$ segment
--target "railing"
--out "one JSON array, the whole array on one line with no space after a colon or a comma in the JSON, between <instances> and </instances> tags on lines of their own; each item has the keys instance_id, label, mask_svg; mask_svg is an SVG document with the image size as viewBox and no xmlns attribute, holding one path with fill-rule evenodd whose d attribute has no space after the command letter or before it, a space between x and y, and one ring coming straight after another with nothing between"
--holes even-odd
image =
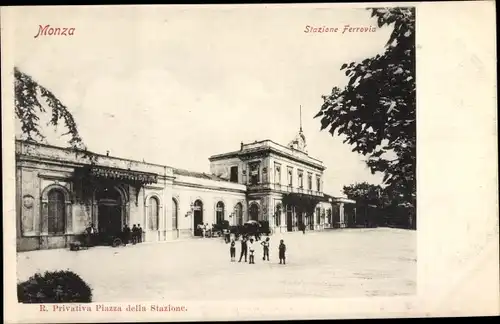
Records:
<instances>
[{"instance_id":1,"label":"railing","mask_svg":"<svg viewBox=\"0 0 500 324\"><path fill-rule=\"evenodd\" d=\"M307 195L318 196L323 196L323 193L321 192L316 191L302 188L298 188L286 185L279 184L275 183L258 183L260 184L248 185L248 189L251 191L255 191L268 189L280 191L286 193L298 193Z\"/></svg>"}]
</instances>

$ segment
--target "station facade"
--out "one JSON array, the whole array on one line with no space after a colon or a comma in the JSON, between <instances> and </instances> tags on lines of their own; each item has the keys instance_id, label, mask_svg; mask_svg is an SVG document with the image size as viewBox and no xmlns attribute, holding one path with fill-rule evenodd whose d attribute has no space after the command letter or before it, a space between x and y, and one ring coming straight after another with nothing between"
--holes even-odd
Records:
<instances>
[{"instance_id":1,"label":"station facade","mask_svg":"<svg viewBox=\"0 0 500 324\"><path fill-rule=\"evenodd\" d=\"M239 225L249 220L268 221L274 232L296 231L301 223L306 225L309 230L322 230L326 228L345 227L355 223L354 201L333 197L323 193L323 162L308 155L304 136L301 130L296 138L286 146L267 140L247 144L241 143L240 150L210 156L210 173L195 172L177 168L97 154L89 154L65 148L16 140L16 196L17 250L22 251L67 247L92 222L100 232L118 231L125 225L140 224L145 233L144 238L148 243L194 237L199 224L215 224L225 219L232 225ZM295 194L316 198L318 202L313 215L283 203L283 196Z\"/></svg>"}]
</instances>

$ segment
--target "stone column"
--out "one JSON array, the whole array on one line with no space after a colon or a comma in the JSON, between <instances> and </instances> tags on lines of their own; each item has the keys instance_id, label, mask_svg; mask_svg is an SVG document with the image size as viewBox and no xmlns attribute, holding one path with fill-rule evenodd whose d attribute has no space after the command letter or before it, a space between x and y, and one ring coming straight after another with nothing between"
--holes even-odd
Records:
<instances>
[{"instance_id":1,"label":"stone column","mask_svg":"<svg viewBox=\"0 0 500 324\"><path fill-rule=\"evenodd\" d=\"M344 210L344 203L340 203L339 209L340 219L340 228L344 228L345 227Z\"/></svg>"}]
</instances>

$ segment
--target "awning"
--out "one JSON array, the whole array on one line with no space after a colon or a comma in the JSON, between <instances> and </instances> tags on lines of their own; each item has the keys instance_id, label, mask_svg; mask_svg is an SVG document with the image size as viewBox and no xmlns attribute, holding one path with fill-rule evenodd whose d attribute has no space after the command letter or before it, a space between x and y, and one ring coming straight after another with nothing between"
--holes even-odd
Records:
<instances>
[{"instance_id":1,"label":"awning","mask_svg":"<svg viewBox=\"0 0 500 324\"><path fill-rule=\"evenodd\" d=\"M96 178L100 178L130 182L144 184L150 184L158 182L158 175L154 173L150 173L130 170L118 169L95 166L92 166L88 171L89 175Z\"/></svg>"}]
</instances>

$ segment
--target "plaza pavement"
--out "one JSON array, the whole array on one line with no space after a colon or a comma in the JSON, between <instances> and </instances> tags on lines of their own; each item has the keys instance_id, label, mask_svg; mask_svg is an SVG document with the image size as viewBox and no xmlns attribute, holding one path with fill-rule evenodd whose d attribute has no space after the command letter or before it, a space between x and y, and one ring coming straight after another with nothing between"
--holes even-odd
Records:
<instances>
[{"instance_id":1,"label":"plaza pavement","mask_svg":"<svg viewBox=\"0 0 500 324\"><path fill-rule=\"evenodd\" d=\"M146 243L117 248L107 247L97 247L76 252L62 249L24 252L18 253L17 262L18 280L25 280L37 271L69 269L79 274L93 289L93 301L100 302L191 300L214 300L248 298L266 298L323 297L330 298L376 296L398 296L416 294L416 231L386 228L369 229L343 229L308 232L304 235L300 232L274 234L271 238L270 262L262 262L262 247L258 246L254 265L242 262L230 262L229 245L219 238L195 239L152 244ZM280 265L278 258L279 239L284 239L287 246L287 265ZM240 251L240 243L236 242L237 259Z\"/></svg>"}]
</instances>

